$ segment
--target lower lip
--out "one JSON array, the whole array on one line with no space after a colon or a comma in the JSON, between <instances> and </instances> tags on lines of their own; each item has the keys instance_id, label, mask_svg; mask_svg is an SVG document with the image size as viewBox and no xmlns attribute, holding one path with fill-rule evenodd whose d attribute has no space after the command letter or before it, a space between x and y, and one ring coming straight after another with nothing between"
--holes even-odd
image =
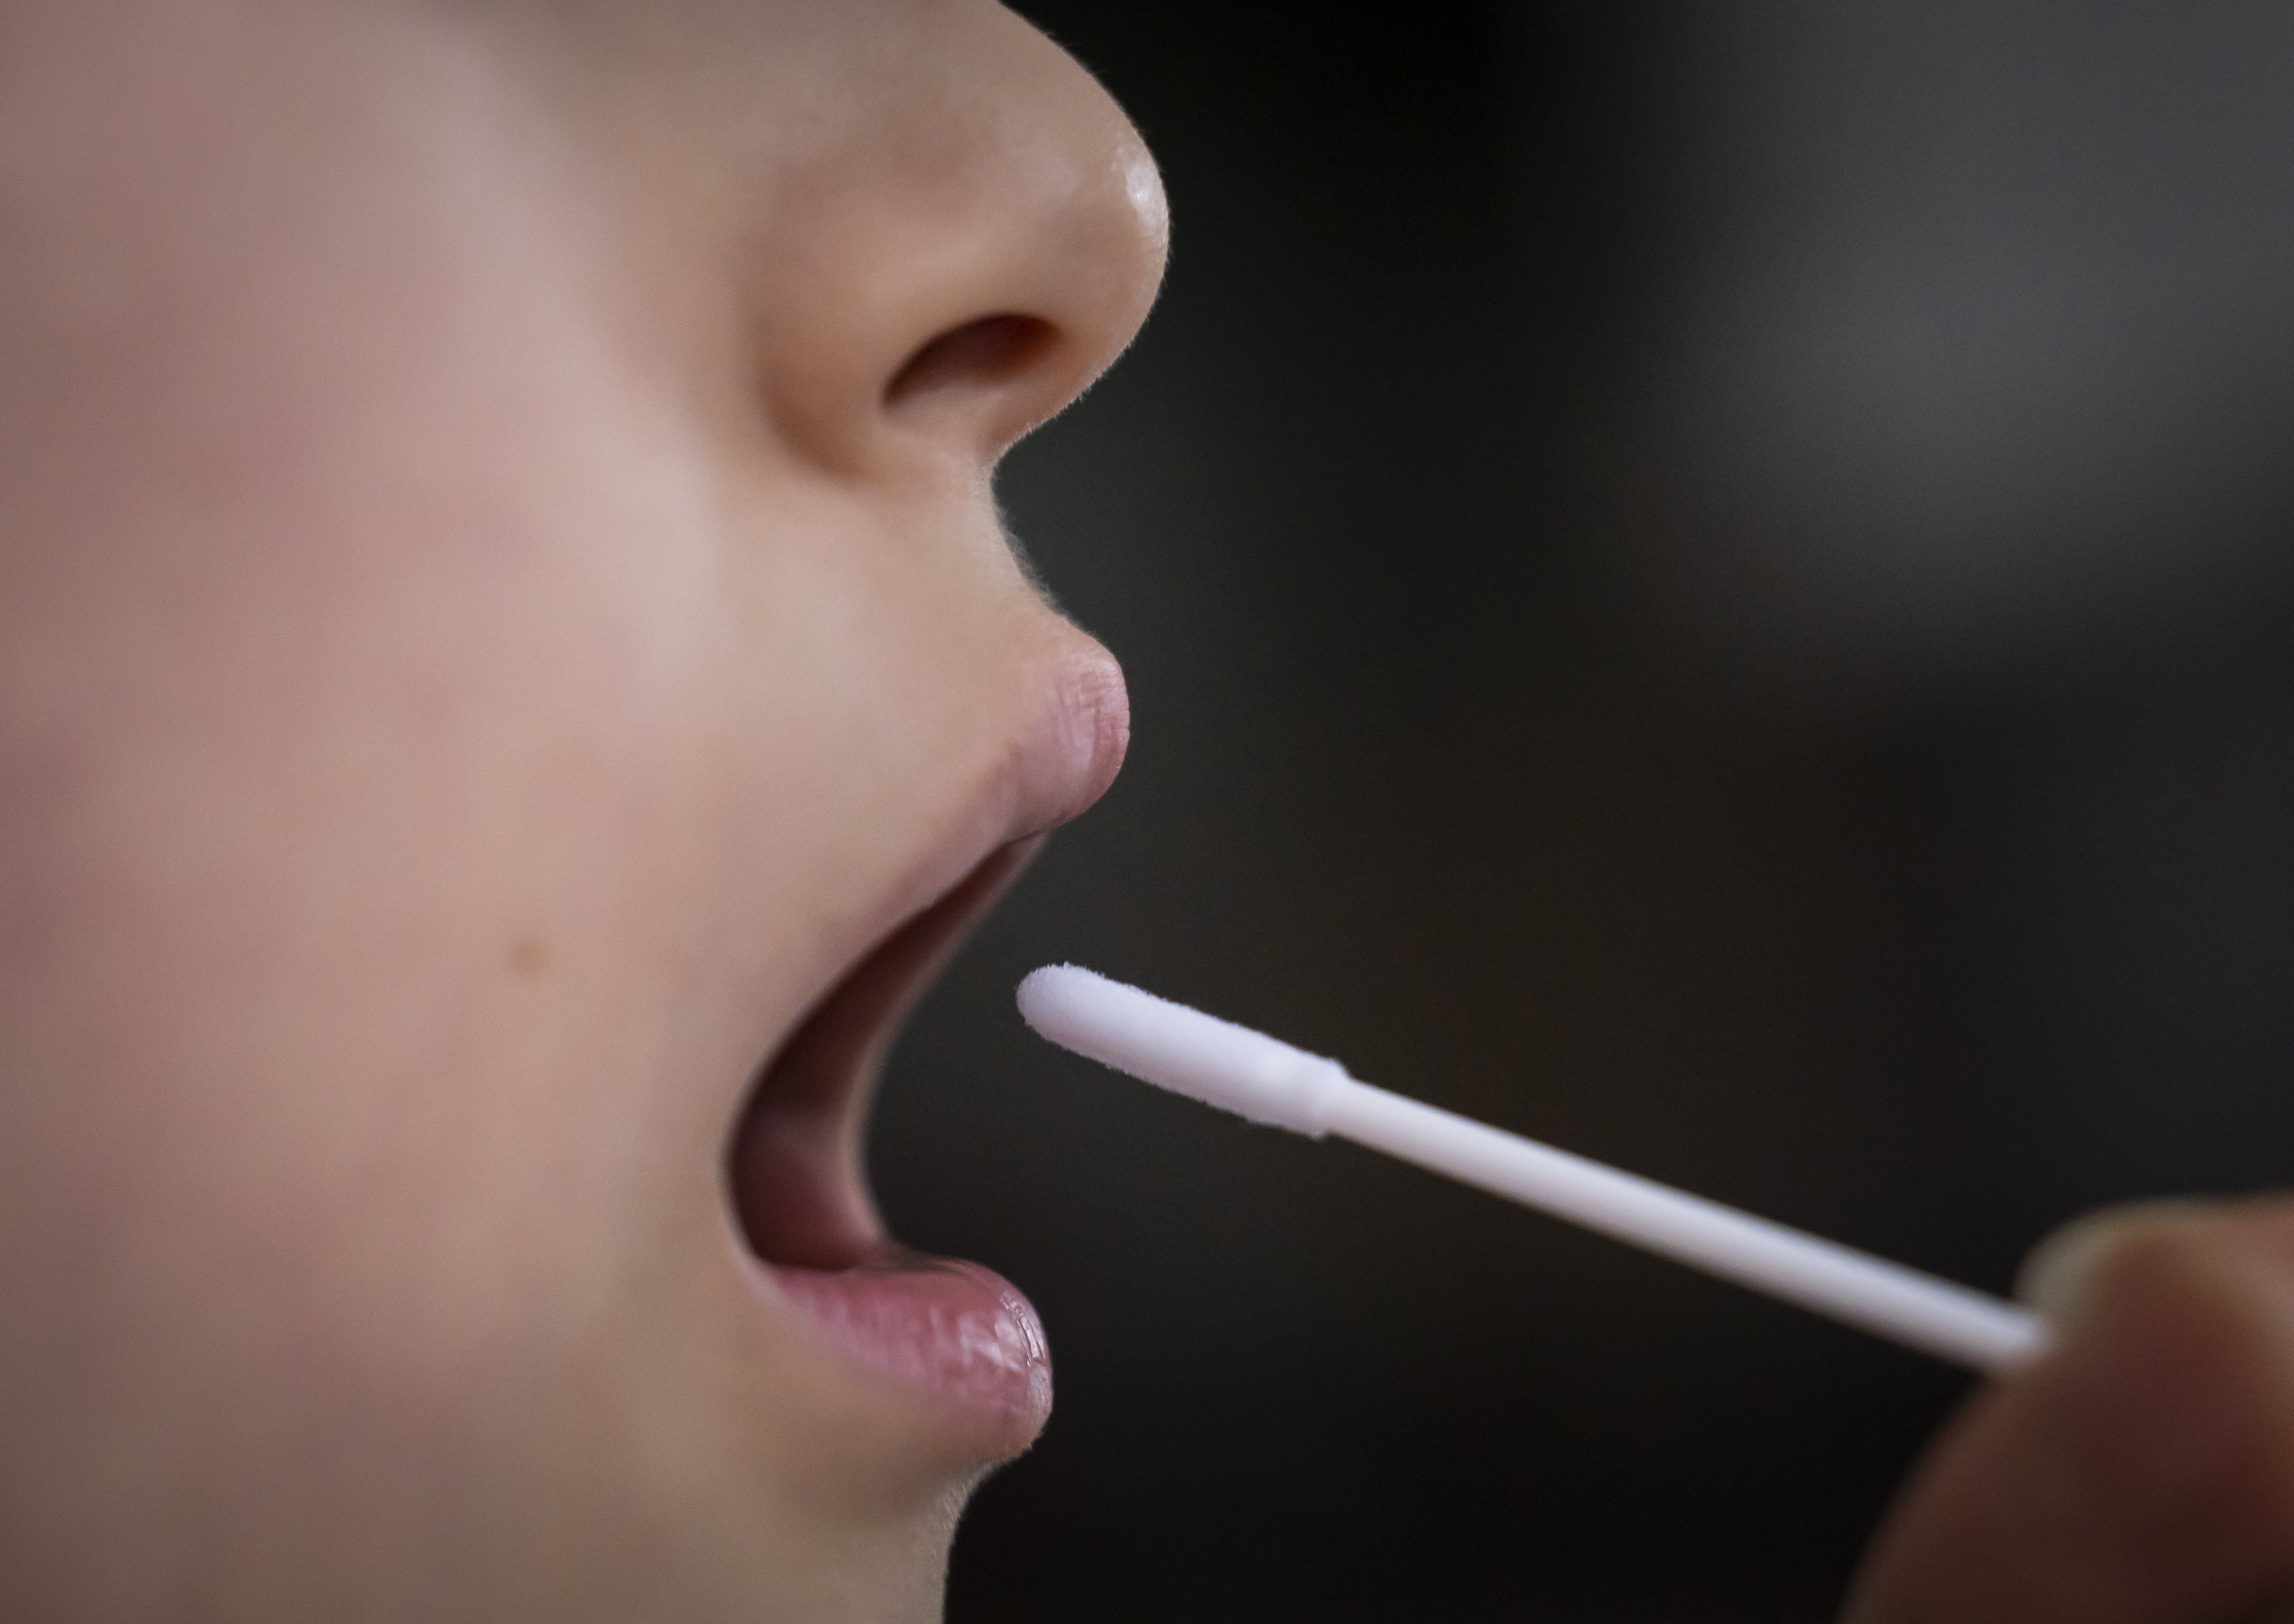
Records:
<instances>
[{"instance_id":1,"label":"lower lip","mask_svg":"<svg viewBox=\"0 0 2294 1624\"><path fill-rule=\"evenodd\" d=\"M1050 1414L1053 1372L1045 1336L1033 1305L1013 1286L980 1264L916 1256L833 1271L774 1266L769 1271L783 1299L807 1320L820 1338L849 1360L873 1374L919 1392L956 1410L996 1417L1033 1433Z\"/></svg>"}]
</instances>

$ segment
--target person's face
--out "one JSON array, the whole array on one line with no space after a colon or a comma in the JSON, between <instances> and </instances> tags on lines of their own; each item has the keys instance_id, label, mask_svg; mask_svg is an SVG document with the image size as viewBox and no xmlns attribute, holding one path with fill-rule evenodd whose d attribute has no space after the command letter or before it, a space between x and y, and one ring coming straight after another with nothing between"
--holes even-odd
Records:
<instances>
[{"instance_id":1,"label":"person's face","mask_svg":"<svg viewBox=\"0 0 2294 1624\"><path fill-rule=\"evenodd\" d=\"M24 2L0 9L0 1616L273 1619L932 1618L964 1492L1042 1425L1050 1387L1031 1313L980 1273L900 1267L857 1172L862 1095L894 1018L1043 830L1090 802L1118 767L1127 724L1117 668L1034 592L999 526L988 481L997 454L1106 366L1144 318L1164 255L1160 186L1135 131L1087 76L987 0Z\"/></svg>"}]
</instances>

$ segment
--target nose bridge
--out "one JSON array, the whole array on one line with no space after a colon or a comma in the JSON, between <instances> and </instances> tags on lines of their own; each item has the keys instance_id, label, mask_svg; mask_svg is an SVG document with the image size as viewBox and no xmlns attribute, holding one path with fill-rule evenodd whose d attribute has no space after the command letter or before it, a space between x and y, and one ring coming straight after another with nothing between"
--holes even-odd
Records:
<instances>
[{"instance_id":1,"label":"nose bridge","mask_svg":"<svg viewBox=\"0 0 2294 1624\"><path fill-rule=\"evenodd\" d=\"M775 229L764 250L767 393L775 418L801 452L848 472L920 454L989 462L1012 441L1064 406L1118 356L1143 321L1159 283L1168 231L1160 179L1139 134L1105 90L1058 47L999 4L928 2L915 6L914 38L896 50L857 49L820 136L777 186Z\"/></svg>"}]
</instances>

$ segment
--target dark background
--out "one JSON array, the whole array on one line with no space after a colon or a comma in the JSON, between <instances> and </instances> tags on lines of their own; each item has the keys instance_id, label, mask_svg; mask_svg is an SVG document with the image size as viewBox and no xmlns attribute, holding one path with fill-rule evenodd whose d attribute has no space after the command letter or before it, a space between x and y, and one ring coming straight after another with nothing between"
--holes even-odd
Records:
<instances>
[{"instance_id":1,"label":"dark background","mask_svg":"<svg viewBox=\"0 0 2294 1624\"><path fill-rule=\"evenodd\" d=\"M985 1488L956 1543L953 1620L1815 1620L1826 1618L1893 1483L1967 1385L1955 1372L1348 1148L1251 1130L1040 1045L1011 1003L1026 969L1070 958L1344 1059L1356 1075L1995 1290L2046 1230L2101 1201L2283 1182L2294 1149L2294 14L2272 6L1110 4L1021 4L1110 85L1161 158L1176 219L1168 289L1137 349L1081 407L1014 454L1000 485L1013 524L1069 609L1125 660L1135 704L1131 764L1103 805L1062 837L932 995L895 1058L874 1131L874 1176L898 1233L1007 1271L1043 1310L1059 1364L1059 1411L1037 1449Z\"/></svg>"}]
</instances>

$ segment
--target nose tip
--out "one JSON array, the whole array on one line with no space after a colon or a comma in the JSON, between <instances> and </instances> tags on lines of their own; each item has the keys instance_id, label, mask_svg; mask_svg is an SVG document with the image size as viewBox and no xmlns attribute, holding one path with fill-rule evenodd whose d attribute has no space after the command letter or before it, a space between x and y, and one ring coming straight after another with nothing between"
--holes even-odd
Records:
<instances>
[{"instance_id":1,"label":"nose tip","mask_svg":"<svg viewBox=\"0 0 2294 1624\"><path fill-rule=\"evenodd\" d=\"M1168 215L1159 175L1139 134L1104 89L1057 46L1000 5L923 8L938 35L845 102L850 126L818 172L781 193L810 213L804 230L778 233L802 257L767 266L767 276L809 283L771 304L803 316L768 337L768 392L776 418L804 451L846 471L915 452L988 462L1076 397L1117 358L1143 323L1159 285L1167 247Z\"/></svg>"}]
</instances>

